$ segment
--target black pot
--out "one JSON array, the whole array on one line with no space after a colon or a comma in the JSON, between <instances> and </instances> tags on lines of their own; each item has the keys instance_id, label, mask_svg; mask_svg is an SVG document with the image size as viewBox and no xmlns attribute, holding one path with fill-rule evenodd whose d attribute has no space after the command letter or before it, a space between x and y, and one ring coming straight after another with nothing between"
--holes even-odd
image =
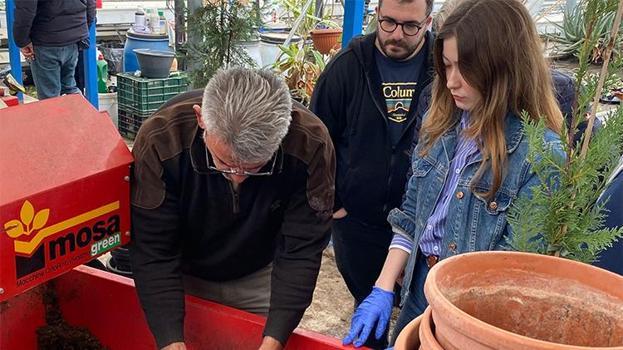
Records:
<instances>
[{"instance_id":1,"label":"black pot","mask_svg":"<svg viewBox=\"0 0 623 350\"><path fill-rule=\"evenodd\" d=\"M106 265L107 270L114 273L126 276L132 276L132 270L130 261L129 250L124 247L120 247L116 249L111 251L111 257L108 261Z\"/></svg>"}]
</instances>

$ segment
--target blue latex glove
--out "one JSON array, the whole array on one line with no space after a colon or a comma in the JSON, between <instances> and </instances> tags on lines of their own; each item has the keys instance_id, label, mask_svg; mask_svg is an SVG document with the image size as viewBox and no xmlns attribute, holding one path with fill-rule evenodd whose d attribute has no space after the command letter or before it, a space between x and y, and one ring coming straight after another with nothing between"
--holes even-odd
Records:
<instances>
[{"instance_id":1,"label":"blue latex glove","mask_svg":"<svg viewBox=\"0 0 623 350\"><path fill-rule=\"evenodd\" d=\"M376 327L375 338L380 339L384 333L391 315L394 298L394 293L389 291L384 290L375 286L369 296L359 305L354 314L351 321L351 327L349 333L343 340L343 344L346 345L353 343L354 347L359 347L363 345L367 339L372 329Z\"/></svg>"}]
</instances>

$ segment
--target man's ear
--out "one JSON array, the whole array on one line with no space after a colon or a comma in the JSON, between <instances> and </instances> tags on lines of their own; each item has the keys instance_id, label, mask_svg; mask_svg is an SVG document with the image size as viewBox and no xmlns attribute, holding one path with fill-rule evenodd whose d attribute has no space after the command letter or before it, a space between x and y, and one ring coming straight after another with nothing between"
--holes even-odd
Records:
<instances>
[{"instance_id":1,"label":"man's ear","mask_svg":"<svg viewBox=\"0 0 623 350\"><path fill-rule=\"evenodd\" d=\"M198 124L200 128L205 130L205 125L202 119L201 108L201 106L197 105L193 105L193 107L192 107L195 113L197 120Z\"/></svg>"}]
</instances>

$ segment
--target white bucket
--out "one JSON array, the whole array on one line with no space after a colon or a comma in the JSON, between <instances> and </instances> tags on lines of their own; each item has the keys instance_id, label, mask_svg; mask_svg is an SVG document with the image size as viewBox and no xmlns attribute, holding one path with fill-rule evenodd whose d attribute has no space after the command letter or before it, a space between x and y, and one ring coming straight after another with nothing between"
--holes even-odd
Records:
<instances>
[{"instance_id":1,"label":"white bucket","mask_svg":"<svg viewBox=\"0 0 623 350\"><path fill-rule=\"evenodd\" d=\"M242 48L256 64L257 68L263 68L264 64L263 66L262 57L260 51L260 41L258 40L252 40L254 41L250 41L242 42L239 44Z\"/></svg>"},{"instance_id":2,"label":"white bucket","mask_svg":"<svg viewBox=\"0 0 623 350\"><path fill-rule=\"evenodd\" d=\"M117 93L116 92L112 93L98 93L99 103L99 111L106 111L110 116L112 120L115 127L118 127L118 110Z\"/></svg>"},{"instance_id":3,"label":"white bucket","mask_svg":"<svg viewBox=\"0 0 623 350\"><path fill-rule=\"evenodd\" d=\"M268 32L266 33L260 33L260 51L262 63L264 67L268 66L271 67L275 63L282 52L278 45L283 45L289 33ZM301 36L294 35L292 39L291 38L291 43L295 43L301 40Z\"/></svg>"}]
</instances>

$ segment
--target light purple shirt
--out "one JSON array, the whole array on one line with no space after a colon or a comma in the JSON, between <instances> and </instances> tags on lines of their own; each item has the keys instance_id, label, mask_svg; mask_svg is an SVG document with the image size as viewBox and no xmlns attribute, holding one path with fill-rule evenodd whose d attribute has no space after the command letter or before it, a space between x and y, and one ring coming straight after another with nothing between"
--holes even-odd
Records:
<instances>
[{"instance_id":1,"label":"light purple shirt","mask_svg":"<svg viewBox=\"0 0 623 350\"><path fill-rule=\"evenodd\" d=\"M425 256L435 255L439 255L441 251L441 244L445 231L444 227L451 199L453 198L453 194L456 190L462 172L469 160L477 156L479 151L474 140L468 138L461 132L458 136L454 156L450 164L449 172L445 182L443 190L438 198L433 211L420 238L419 247L422 252ZM409 236L402 232L396 232L389 247L391 248L397 248L405 251L411 253L413 246L413 239ZM469 113L463 112L461 119L461 128L464 129L468 126Z\"/></svg>"}]
</instances>

